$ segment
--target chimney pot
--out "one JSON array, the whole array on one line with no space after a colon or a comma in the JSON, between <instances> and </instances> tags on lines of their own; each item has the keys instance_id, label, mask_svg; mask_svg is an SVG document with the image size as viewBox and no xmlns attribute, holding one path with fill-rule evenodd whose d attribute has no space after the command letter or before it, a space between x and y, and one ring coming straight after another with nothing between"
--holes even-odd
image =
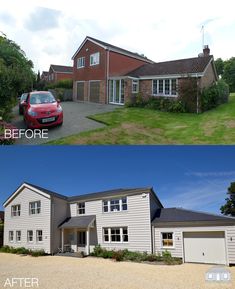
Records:
<instances>
[{"instance_id":1,"label":"chimney pot","mask_svg":"<svg viewBox=\"0 0 235 289\"><path fill-rule=\"evenodd\" d=\"M210 54L210 50L208 45L204 45L203 52L204 57L205 56L209 56Z\"/></svg>"}]
</instances>

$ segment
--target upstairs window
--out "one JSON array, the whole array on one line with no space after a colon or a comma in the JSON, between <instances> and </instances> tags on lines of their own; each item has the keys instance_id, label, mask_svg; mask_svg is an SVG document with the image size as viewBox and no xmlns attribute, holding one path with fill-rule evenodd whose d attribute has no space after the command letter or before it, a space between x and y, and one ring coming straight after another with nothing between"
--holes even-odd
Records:
<instances>
[{"instance_id":1,"label":"upstairs window","mask_svg":"<svg viewBox=\"0 0 235 289\"><path fill-rule=\"evenodd\" d=\"M104 200L103 203L103 212L113 212L126 211L128 209L127 202L127 197L125 197L118 199Z\"/></svg>"},{"instance_id":2,"label":"upstairs window","mask_svg":"<svg viewBox=\"0 0 235 289\"><path fill-rule=\"evenodd\" d=\"M82 202L77 204L78 208L77 206L78 211L78 215L86 214L85 213L85 202Z\"/></svg>"},{"instance_id":3,"label":"upstairs window","mask_svg":"<svg viewBox=\"0 0 235 289\"><path fill-rule=\"evenodd\" d=\"M82 58L78 58L77 63L77 67L78 69L84 67L85 67L85 57L80 57Z\"/></svg>"},{"instance_id":4,"label":"upstairs window","mask_svg":"<svg viewBox=\"0 0 235 289\"><path fill-rule=\"evenodd\" d=\"M173 233L171 232L169 233L162 233L162 247L173 247L174 243L173 245Z\"/></svg>"},{"instance_id":5,"label":"upstairs window","mask_svg":"<svg viewBox=\"0 0 235 289\"><path fill-rule=\"evenodd\" d=\"M13 217L20 216L21 212L21 205L13 205L11 208L11 216Z\"/></svg>"},{"instance_id":6,"label":"upstairs window","mask_svg":"<svg viewBox=\"0 0 235 289\"><path fill-rule=\"evenodd\" d=\"M115 200L110 200L110 211L120 211L120 203L119 199L113 199Z\"/></svg>"},{"instance_id":7,"label":"upstairs window","mask_svg":"<svg viewBox=\"0 0 235 289\"><path fill-rule=\"evenodd\" d=\"M30 202L29 205L29 214L31 215L40 214L41 212L41 201L38 201L34 202Z\"/></svg>"},{"instance_id":8,"label":"upstairs window","mask_svg":"<svg viewBox=\"0 0 235 289\"><path fill-rule=\"evenodd\" d=\"M90 66L98 65L100 62L100 53L98 52L90 55Z\"/></svg>"},{"instance_id":9,"label":"upstairs window","mask_svg":"<svg viewBox=\"0 0 235 289\"><path fill-rule=\"evenodd\" d=\"M108 201L103 201L103 212L108 212L109 210L109 206Z\"/></svg>"},{"instance_id":10,"label":"upstairs window","mask_svg":"<svg viewBox=\"0 0 235 289\"><path fill-rule=\"evenodd\" d=\"M139 91L139 81L137 80L132 80L132 93L138 93Z\"/></svg>"}]
</instances>

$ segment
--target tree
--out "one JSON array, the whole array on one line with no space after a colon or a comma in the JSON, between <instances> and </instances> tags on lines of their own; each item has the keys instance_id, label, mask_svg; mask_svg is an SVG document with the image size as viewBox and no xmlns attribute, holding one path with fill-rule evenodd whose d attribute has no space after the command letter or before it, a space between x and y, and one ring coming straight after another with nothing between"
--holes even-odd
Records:
<instances>
[{"instance_id":1,"label":"tree","mask_svg":"<svg viewBox=\"0 0 235 289\"><path fill-rule=\"evenodd\" d=\"M23 50L16 43L9 39L3 34L0 38L0 95L0 115L3 119L8 120L11 114L11 110L16 101L17 96L24 92L30 91L33 87L33 83L35 79L35 75L33 71L33 65L32 61L27 59L25 54Z\"/></svg>"},{"instance_id":2,"label":"tree","mask_svg":"<svg viewBox=\"0 0 235 289\"><path fill-rule=\"evenodd\" d=\"M214 63L215 63L216 70L218 75L221 76L223 75L224 69L224 62L221 58L217 58L219 59L216 59Z\"/></svg>"},{"instance_id":3,"label":"tree","mask_svg":"<svg viewBox=\"0 0 235 289\"><path fill-rule=\"evenodd\" d=\"M229 215L234 217L235 215L235 182L231 182L230 187L228 189L227 195L228 193L229 197L225 199L226 201L225 205L221 206L220 211L221 209L221 213L225 215Z\"/></svg>"},{"instance_id":4,"label":"tree","mask_svg":"<svg viewBox=\"0 0 235 289\"><path fill-rule=\"evenodd\" d=\"M229 86L230 92L235 92L235 56L224 62L224 72L222 78L226 81Z\"/></svg>"}]
</instances>

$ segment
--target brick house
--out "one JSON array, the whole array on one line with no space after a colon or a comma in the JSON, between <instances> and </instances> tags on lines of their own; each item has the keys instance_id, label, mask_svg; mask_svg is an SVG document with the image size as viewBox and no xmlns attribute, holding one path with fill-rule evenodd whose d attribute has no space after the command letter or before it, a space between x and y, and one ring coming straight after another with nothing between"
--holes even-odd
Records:
<instances>
[{"instance_id":1,"label":"brick house","mask_svg":"<svg viewBox=\"0 0 235 289\"><path fill-rule=\"evenodd\" d=\"M43 71L40 77L41 81L47 82L48 80L49 72L47 71Z\"/></svg>"},{"instance_id":2,"label":"brick house","mask_svg":"<svg viewBox=\"0 0 235 289\"><path fill-rule=\"evenodd\" d=\"M60 80L69 79L73 79L73 68L70 66L54 65L50 65L50 68L48 74L48 81L51 82L55 82Z\"/></svg>"},{"instance_id":3,"label":"brick house","mask_svg":"<svg viewBox=\"0 0 235 289\"><path fill-rule=\"evenodd\" d=\"M87 36L72 58L74 62L73 69L74 78L73 91L73 99L76 101L86 101L102 103L123 104L139 93L145 98L153 97L164 97L177 98L179 95L179 89L184 83L193 78L196 80L198 91L205 87L207 87L218 80L213 58L210 54L210 49L205 45L203 52L198 57L157 63L154 62L145 57Z\"/></svg>"}]
</instances>

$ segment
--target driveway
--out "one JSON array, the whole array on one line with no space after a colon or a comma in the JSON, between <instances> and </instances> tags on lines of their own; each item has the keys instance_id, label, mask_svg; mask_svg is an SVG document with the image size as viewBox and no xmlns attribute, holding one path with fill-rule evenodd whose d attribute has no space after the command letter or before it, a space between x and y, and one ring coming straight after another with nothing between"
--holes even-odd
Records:
<instances>
[{"instance_id":1,"label":"driveway","mask_svg":"<svg viewBox=\"0 0 235 289\"><path fill-rule=\"evenodd\" d=\"M235 267L228 268L231 272L232 282L226 283L217 282L209 283L205 281L205 274L213 265L191 264L186 264L173 266L161 265L154 265L126 262L116 262L111 260L89 257L81 259L77 258L58 256L35 257L14 255L12 254L0 253L0 288L11 288L9 287L4 287L7 278L17 277L30 278L38 278L39 284L36 288L43 289L136 289L220 289L235 288ZM15 285L13 288L26 288Z\"/></svg>"},{"instance_id":2,"label":"driveway","mask_svg":"<svg viewBox=\"0 0 235 289\"><path fill-rule=\"evenodd\" d=\"M59 127L49 128L48 133L48 139L30 139L24 138L16 140L16 144L33 144L35 145L45 143L51 140L57 139L82 132L104 127L105 125L89 119L86 117L96 114L103 113L115 110L118 107L114 105L107 105L90 103L65 102L61 103L64 113L64 121L63 125ZM18 128L26 128L23 120L23 116L18 115L18 107L14 107L14 118L12 124Z\"/></svg>"}]
</instances>

